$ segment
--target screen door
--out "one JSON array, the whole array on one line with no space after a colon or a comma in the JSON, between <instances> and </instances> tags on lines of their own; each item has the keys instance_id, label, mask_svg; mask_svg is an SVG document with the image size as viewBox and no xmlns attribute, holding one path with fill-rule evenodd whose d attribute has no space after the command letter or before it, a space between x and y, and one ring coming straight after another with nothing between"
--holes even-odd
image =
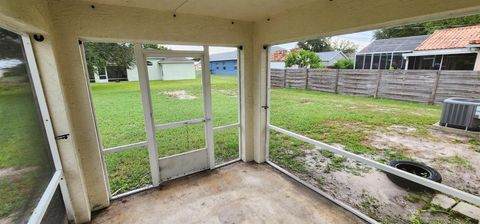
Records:
<instances>
[{"instance_id":1,"label":"screen door","mask_svg":"<svg viewBox=\"0 0 480 224\"><path fill-rule=\"evenodd\" d=\"M208 67L208 47L204 47L204 51L178 51L151 49L144 49L137 43L135 50L144 113L152 180L154 186L163 181L211 168L215 166L213 151L213 133L211 121L211 97L210 74Z\"/></svg>"}]
</instances>

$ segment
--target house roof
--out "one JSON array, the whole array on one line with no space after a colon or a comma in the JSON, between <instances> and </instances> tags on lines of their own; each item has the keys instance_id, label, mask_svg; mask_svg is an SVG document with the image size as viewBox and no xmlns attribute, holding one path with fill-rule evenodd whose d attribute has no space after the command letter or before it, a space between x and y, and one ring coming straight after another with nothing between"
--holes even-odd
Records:
<instances>
[{"instance_id":1,"label":"house roof","mask_svg":"<svg viewBox=\"0 0 480 224\"><path fill-rule=\"evenodd\" d=\"M284 62L288 53L288 51L286 50L276 50L278 51L274 51L271 56L271 61L274 62Z\"/></svg>"},{"instance_id":2,"label":"house roof","mask_svg":"<svg viewBox=\"0 0 480 224\"><path fill-rule=\"evenodd\" d=\"M319 57L322 62L326 62L330 61L336 57L337 55L341 55L342 57L347 58L347 57L343 52L339 51L330 51L328 52L319 52L315 54L319 56Z\"/></svg>"},{"instance_id":3,"label":"house roof","mask_svg":"<svg viewBox=\"0 0 480 224\"><path fill-rule=\"evenodd\" d=\"M445 29L441 30L437 30L427 39L414 50L418 51L446 49L464 48L472 42L474 42L473 44L478 41L480 44L480 24L478 25L465 27Z\"/></svg>"},{"instance_id":4,"label":"house roof","mask_svg":"<svg viewBox=\"0 0 480 224\"><path fill-rule=\"evenodd\" d=\"M235 49L234 51L219 53L215 54L211 54L209 58L211 62L219 61L236 60L237 60L237 52ZM277 46L273 46L271 49L271 50L275 55L275 52L285 50L284 48Z\"/></svg>"},{"instance_id":5,"label":"house roof","mask_svg":"<svg viewBox=\"0 0 480 224\"><path fill-rule=\"evenodd\" d=\"M410 52L414 50L423 42L430 36L428 35L422 35L418 36L413 36L396 38L384 39L379 39L374 41L370 44L357 53L358 54L372 53L389 52Z\"/></svg>"},{"instance_id":6,"label":"house roof","mask_svg":"<svg viewBox=\"0 0 480 224\"><path fill-rule=\"evenodd\" d=\"M237 56L238 54L236 50L234 51L226 52L214 54L210 55L209 59L211 62L214 61L220 61L233 60L237 60Z\"/></svg>"}]
</instances>

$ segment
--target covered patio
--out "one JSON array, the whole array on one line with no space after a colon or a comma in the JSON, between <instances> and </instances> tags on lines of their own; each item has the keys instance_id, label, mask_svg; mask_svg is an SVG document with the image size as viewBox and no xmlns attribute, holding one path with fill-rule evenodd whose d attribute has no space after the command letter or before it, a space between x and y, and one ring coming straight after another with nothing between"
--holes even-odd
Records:
<instances>
[{"instance_id":1,"label":"covered patio","mask_svg":"<svg viewBox=\"0 0 480 224\"><path fill-rule=\"evenodd\" d=\"M64 222L79 223L330 223L372 223L376 221L302 181L269 161L268 139L270 129L399 176L476 205L480 204L479 197L390 167L269 124L269 48L276 44L450 17L480 13L480 2L476 0L426 0L422 1L370 0L359 1L351 0L245 0L159 0L118 1L114 0L0 0L0 27L22 36L25 55L38 98L55 168L48 186L28 220L32 223L48 222L57 213ZM127 42L135 45L135 56L138 69L141 100L145 124L146 140L118 147L103 148L90 89L83 41L109 42ZM202 93L204 117L156 125L153 113L146 58L166 54L162 51L142 49L142 44L162 44L193 45L203 47L201 51L169 52L176 57L190 57L201 60ZM238 48L238 123L213 128L212 119L208 50L212 45ZM148 169L151 173L151 184L115 197L111 194L104 157L108 154L128 150L143 146L148 152ZM186 126L201 123L205 128L205 147L186 153L159 158L155 131ZM213 132L238 127L239 135L239 158L225 164L215 164ZM64 214L51 206L56 189L60 189Z\"/></svg>"}]
</instances>

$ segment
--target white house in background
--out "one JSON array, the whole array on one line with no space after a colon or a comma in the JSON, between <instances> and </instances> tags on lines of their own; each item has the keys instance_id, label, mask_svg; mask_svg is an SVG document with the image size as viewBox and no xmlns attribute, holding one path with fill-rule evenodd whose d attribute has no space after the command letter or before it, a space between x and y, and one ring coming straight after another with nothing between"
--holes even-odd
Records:
<instances>
[{"instance_id":1,"label":"white house in background","mask_svg":"<svg viewBox=\"0 0 480 224\"><path fill-rule=\"evenodd\" d=\"M195 79L196 75L195 70L194 60L185 58L171 58L154 57L150 58L147 58L147 66L149 78L151 80L178 80ZM120 66L114 66L112 65L99 72L95 72L95 81L100 83L105 82L128 81L138 81L138 71L135 65L128 69L124 67Z\"/></svg>"},{"instance_id":2,"label":"white house in background","mask_svg":"<svg viewBox=\"0 0 480 224\"><path fill-rule=\"evenodd\" d=\"M319 52L315 54L320 58L322 65L328 67L332 67L338 60L343 59L348 59L348 58L343 52L339 51L331 51L327 52ZM286 50L278 50L273 52L271 57L270 68L279 69L284 69L285 67L285 60L289 52Z\"/></svg>"}]
</instances>

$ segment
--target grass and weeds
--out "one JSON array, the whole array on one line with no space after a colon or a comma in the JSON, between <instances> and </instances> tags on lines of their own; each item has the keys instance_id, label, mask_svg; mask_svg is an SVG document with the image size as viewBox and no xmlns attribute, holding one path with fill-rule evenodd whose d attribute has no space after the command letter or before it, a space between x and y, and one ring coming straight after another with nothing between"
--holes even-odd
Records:
<instances>
[{"instance_id":1,"label":"grass and weeds","mask_svg":"<svg viewBox=\"0 0 480 224\"><path fill-rule=\"evenodd\" d=\"M480 153L480 140L476 139L471 139L470 141L469 139L469 144L470 144L473 150L479 153Z\"/></svg>"},{"instance_id":2,"label":"grass and weeds","mask_svg":"<svg viewBox=\"0 0 480 224\"><path fill-rule=\"evenodd\" d=\"M380 162L387 163L393 159L414 160L402 153L402 149L379 150L368 144L368 137L373 131L387 128L393 125L411 127L415 130L411 135L428 137L428 126L436 122L439 118L441 108L437 106L397 101L385 99L376 99L369 97L347 96L306 90L284 89L271 89L271 124L329 144L342 144L346 150L361 155L366 155L376 159ZM302 164L297 157L303 155L304 146L300 147L293 144L286 144L284 139L289 138L275 132L270 139L270 159L287 168L294 167L296 171L303 169ZM323 157L330 159L325 169L326 172L345 170L347 158L335 155L327 150L319 150Z\"/></svg>"},{"instance_id":3,"label":"grass and weeds","mask_svg":"<svg viewBox=\"0 0 480 224\"><path fill-rule=\"evenodd\" d=\"M454 155L456 156L446 157L440 157L439 160L452 164L460 166L465 168L469 170L473 170L475 169L473 166L470 162L470 161L458 155Z\"/></svg>"}]
</instances>

